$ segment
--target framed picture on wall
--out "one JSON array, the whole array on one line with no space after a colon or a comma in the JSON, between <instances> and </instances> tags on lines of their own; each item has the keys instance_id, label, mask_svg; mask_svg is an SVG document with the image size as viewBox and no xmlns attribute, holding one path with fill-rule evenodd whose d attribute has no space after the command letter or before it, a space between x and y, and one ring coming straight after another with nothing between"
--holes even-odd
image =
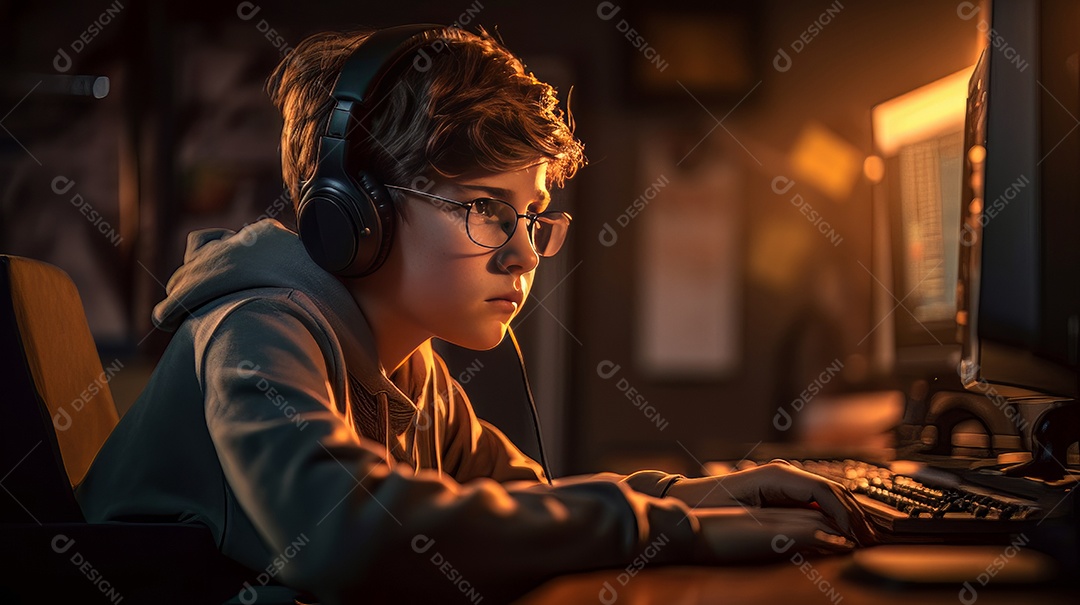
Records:
<instances>
[{"instance_id":1,"label":"framed picture on wall","mask_svg":"<svg viewBox=\"0 0 1080 605\"><path fill-rule=\"evenodd\" d=\"M649 205L639 215L641 237L636 259L637 275L635 357L644 374L657 379L721 379L738 370L741 358L742 243L741 234L741 169L734 155L705 145L694 151L694 162L686 161L684 138L681 130L658 127L645 134L641 148L642 202Z\"/></svg>"}]
</instances>

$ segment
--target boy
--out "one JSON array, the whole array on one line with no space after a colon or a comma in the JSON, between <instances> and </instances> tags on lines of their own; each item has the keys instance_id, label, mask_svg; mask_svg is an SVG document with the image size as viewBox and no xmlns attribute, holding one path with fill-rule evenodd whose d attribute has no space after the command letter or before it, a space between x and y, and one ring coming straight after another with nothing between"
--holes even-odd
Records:
<instances>
[{"instance_id":1,"label":"boy","mask_svg":"<svg viewBox=\"0 0 1080 605\"><path fill-rule=\"evenodd\" d=\"M657 539L664 544L650 563L720 563L776 556L770 545L782 533L810 551L842 551L870 533L850 495L837 485L778 462L717 480L689 479L656 471L559 479L554 484L496 428L476 418L464 392L430 348L433 336L475 349L494 348L527 298L540 257L557 253L569 229L570 216L547 209L550 186L561 186L584 162L583 149L562 117L553 89L526 72L518 59L486 34L473 35L456 28L418 29L416 34L319 34L300 43L272 74L267 89L284 117L281 151L284 182L298 205L300 237L269 218L233 232L209 229L190 234L184 263L169 280L167 298L154 309L155 324L176 333L144 392L109 439L77 494L90 521L183 517L209 525L223 553L255 570L273 568L282 587L245 585L240 596L290 600L296 589L313 593L324 603L405 601L508 600L556 575L604 567L624 567ZM353 101L332 98L356 76L351 58L380 45L394 58ZM343 201L335 161L369 204L361 228L343 227L358 212ZM821 510L731 508L735 505L815 507ZM727 505L724 512L690 510Z\"/></svg>"}]
</instances>

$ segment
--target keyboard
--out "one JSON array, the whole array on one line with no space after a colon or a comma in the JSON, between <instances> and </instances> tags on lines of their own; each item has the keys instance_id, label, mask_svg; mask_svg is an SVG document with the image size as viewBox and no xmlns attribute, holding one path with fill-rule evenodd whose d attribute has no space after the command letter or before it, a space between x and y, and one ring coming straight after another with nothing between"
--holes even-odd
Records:
<instances>
[{"instance_id":1,"label":"keyboard","mask_svg":"<svg viewBox=\"0 0 1080 605\"><path fill-rule=\"evenodd\" d=\"M956 475L928 470L920 474L921 479L870 463L849 460L791 460L792 464L807 471L840 483L851 491L871 521L897 542L932 542L941 539L956 540L957 536L968 536L970 542L994 541L1005 535L1023 532L1044 519L1043 505L1037 499L1004 493L960 480ZM921 474L932 474L935 480L924 478Z\"/></svg>"}]
</instances>

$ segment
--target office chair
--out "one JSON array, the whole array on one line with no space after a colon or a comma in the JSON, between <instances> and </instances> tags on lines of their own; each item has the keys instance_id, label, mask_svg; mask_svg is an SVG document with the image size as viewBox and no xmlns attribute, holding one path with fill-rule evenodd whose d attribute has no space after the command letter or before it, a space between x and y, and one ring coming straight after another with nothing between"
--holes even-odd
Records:
<instances>
[{"instance_id":1,"label":"office chair","mask_svg":"<svg viewBox=\"0 0 1080 605\"><path fill-rule=\"evenodd\" d=\"M0 603L102 602L149 603L221 603L237 595L257 574L219 553L209 529L202 525L175 523L87 523L74 496L74 488L84 478L95 455L119 420L75 284L60 268L30 259L0 254L0 540Z\"/></svg>"}]
</instances>

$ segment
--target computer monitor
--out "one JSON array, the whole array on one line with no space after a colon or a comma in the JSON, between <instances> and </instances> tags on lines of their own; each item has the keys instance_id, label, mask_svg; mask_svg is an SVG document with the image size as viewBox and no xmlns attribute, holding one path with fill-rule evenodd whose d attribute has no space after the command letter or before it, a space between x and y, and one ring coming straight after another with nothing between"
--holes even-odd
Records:
<instances>
[{"instance_id":1,"label":"computer monitor","mask_svg":"<svg viewBox=\"0 0 1080 605\"><path fill-rule=\"evenodd\" d=\"M958 370L963 386L1014 414L1033 461L1010 470L1012 474L1058 480L1068 463L1067 448L1080 437L1078 343L1080 332L1080 4L1072 0L992 1L985 17L985 48L969 84L964 149L964 173L960 223L956 321L962 345L962 358Z\"/></svg>"},{"instance_id":2,"label":"computer monitor","mask_svg":"<svg viewBox=\"0 0 1080 605\"><path fill-rule=\"evenodd\" d=\"M961 379L968 389L1014 399L1045 397L1076 398L1080 390L1077 355L1080 329L1080 4L1072 0L1000 1L992 2L988 41L969 86L959 257L958 314L962 345Z\"/></svg>"}]
</instances>

